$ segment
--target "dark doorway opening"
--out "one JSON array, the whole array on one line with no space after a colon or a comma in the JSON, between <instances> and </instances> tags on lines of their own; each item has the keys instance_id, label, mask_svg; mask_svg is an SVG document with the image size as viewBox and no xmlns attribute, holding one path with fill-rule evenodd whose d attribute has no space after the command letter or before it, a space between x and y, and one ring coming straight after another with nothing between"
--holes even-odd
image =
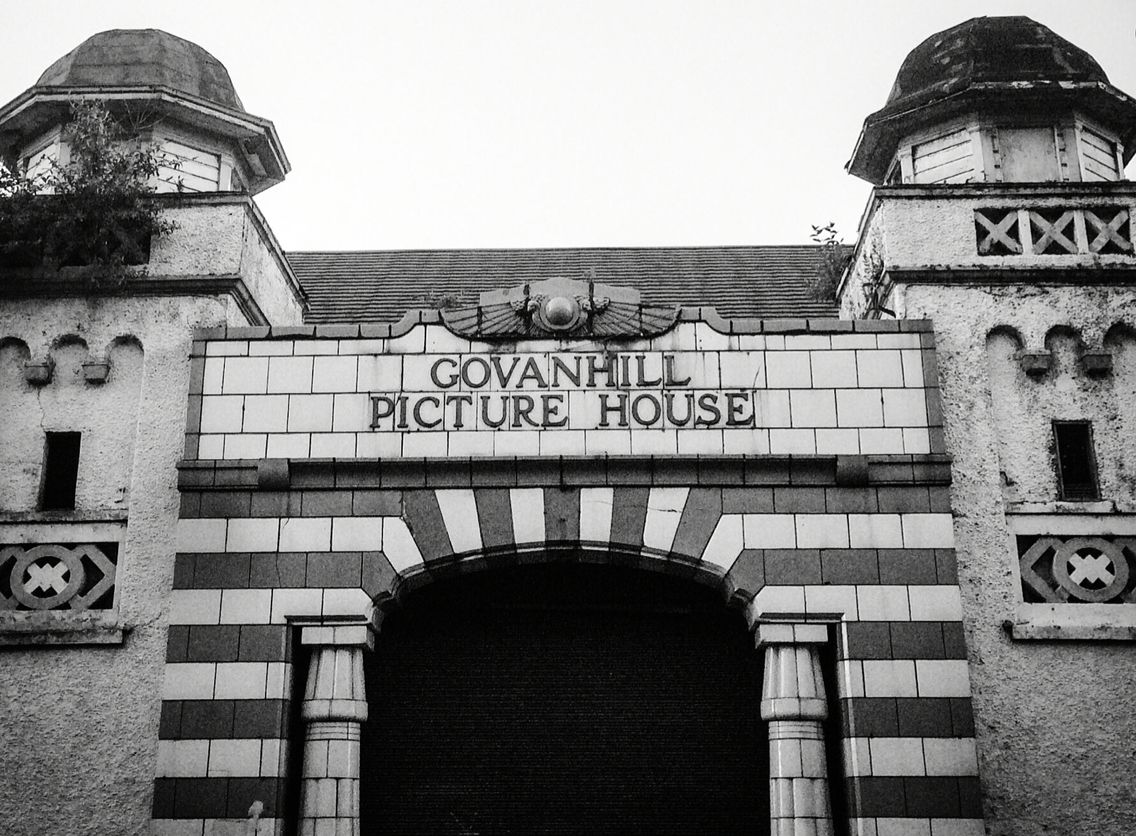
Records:
<instances>
[{"instance_id":1,"label":"dark doorway opening","mask_svg":"<svg viewBox=\"0 0 1136 836\"><path fill-rule=\"evenodd\" d=\"M686 580L631 569L574 563L516 567L434 584L408 596L404 607L385 621L366 676L371 718L363 730L362 817L364 832L454 834L533 833L674 833L759 834L768 832L768 747L759 712L762 665L741 615L726 609L718 593Z\"/></svg>"}]
</instances>

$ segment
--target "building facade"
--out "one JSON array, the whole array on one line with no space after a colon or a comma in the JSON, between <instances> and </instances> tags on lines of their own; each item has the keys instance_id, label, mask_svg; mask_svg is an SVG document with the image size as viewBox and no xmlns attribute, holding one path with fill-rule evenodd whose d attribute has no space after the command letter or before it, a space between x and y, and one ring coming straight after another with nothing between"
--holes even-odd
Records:
<instances>
[{"instance_id":1,"label":"building facade","mask_svg":"<svg viewBox=\"0 0 1136 836\"><path fill-rule=\"evenodd\" d=\"M300 834L395 832L753 832L879 836L1127 832L1136 797L1124 770L1133 762L1136 386L1133 191L1122 175L1136 128L1136 106L1084 52L1028 18L978 18L930 38L906 59L886 108L868 118L849 169L877 184L835 304L811 299L805 287L819 255L811 247L366 254L284 253L250 196L284 177L289 166L270 122L245 113L222 66L200 48L164 33L117 31L93 36L0 112L8 165L29 168L66 158L65 103L79 95L148 106L158 117L146 138L168 149L194 177L160 199L177 228L153 242L148 266L115 289L93 288L76 273L8 267L0 318L0 371L8 418L0 429L0 682L4 808L17 833ZM405 288L420 284L440 302L412 311Z\"/></svg>"}]
</instances>

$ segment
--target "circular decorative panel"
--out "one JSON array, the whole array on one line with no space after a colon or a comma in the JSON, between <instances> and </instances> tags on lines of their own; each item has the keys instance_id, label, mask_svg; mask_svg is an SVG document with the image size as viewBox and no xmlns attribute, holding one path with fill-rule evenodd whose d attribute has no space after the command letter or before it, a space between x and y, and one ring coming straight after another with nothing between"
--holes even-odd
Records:
<instances>
[{"instance_id":1,"label":"circular decorative panel","mask_svg":"<svg viewBox=\"0 0 1136 836\"><path fill-rule=\"evenodd\" d=\"M11 594L22 604L32 609L47 610L63 605L77 594L84 584L85 573L80 556L73 550L65 546L52 544L36 546L29 549L14 562L10 571Z\"/></svg>"},{"instance_id":2,"label":"circular decorative panel","mask_svg":"<svg viewBox=\"0 0 1136 836\"><path fill-rule=\"evenodd\" d=\"M1063 542L1054 551L1052 568L1054 581L1073 597L1085 602L1102 603L1117 597L1126 587L1129 579L1129 567L1119 546L1100 537L1077 537Z\"/></svg>"}]
</instances>

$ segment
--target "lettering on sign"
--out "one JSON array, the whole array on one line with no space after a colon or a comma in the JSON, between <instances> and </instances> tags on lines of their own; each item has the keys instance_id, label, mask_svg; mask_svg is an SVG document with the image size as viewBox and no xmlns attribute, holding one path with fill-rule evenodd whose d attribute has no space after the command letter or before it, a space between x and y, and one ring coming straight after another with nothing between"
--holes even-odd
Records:
<instances>
[{"instance_id":1,"label":"lettering on sign","mask_svg":"<svg viewBox=\"0 0 1136 836\"><path fill-rule=\"evenodd\" d=\"M754 365L749 388L722 387L716 354L696 352L652 353L559 353L524 355L444 355L425 359L429 364L420 368L422 380L404 380L401 391L370 392L370 429L378 431L413 431L643 428L743 428L756 426L755 389L762 374L760 359Z\"/></svg>"}]
</instances>

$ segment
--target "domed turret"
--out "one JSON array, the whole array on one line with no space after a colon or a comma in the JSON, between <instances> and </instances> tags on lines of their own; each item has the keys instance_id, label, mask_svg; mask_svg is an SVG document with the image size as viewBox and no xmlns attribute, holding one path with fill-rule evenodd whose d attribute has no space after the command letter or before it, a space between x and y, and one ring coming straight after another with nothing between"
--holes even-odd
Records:
<instances>
[{"instance_id":1,"label":"domed turret","mask_svg":"<svg viewBox=\"0 0 1136 836\"><path fill-rule=\"evenodd\" d=\"M160 30L116 30L95 34L50 66L30 89L0 109L0 154L7 164L33 168L47 158L60 158L66 151L60 128L67 119L70 102L80 98L101 98L113 111L128 108L132 114L145 113L148 119L143 135L180 164L160 176L159 190L208 191L260 191L283 179L290 168L272 122L247 113L222 63L198 45Z\"/></svg>"},{"instance_id":2,"label":"domed turret","mask_svg":"<svg viewBox=\"0 0 1136 836\"><path fill-rule=\"evenodd\" d=\"M885 106L867 118L848 168L850 172L874 183L924 183L1118 180L1133 150L1124 150L1136 136L1136 102L1110 84L1107 75L1089 54L1029 17L977 17L930 37L910 52L900 69Z\"/></svg>"},{"instance_id":3,"label":"domed turret","mask_svg":"<svg viewBox=\"0 0 1136 836\"><path fill-rule=\"evenodd\" d=\"M94 35L51 65L36 82L36 88L98 87L104 89L155 86L166 87L230 109L245 111L226 69L216 58L196 44L160 30L129 30L115 29Z\"/></svg>"}]
</instances>

